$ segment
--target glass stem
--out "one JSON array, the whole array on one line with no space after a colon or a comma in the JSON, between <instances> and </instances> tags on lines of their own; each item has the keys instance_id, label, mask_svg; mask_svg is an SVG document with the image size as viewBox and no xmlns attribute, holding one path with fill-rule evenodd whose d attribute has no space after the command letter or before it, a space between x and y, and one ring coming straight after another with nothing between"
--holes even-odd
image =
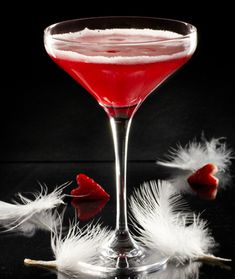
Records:
<instances>
[{"instance_id":1,"label":"glass stem","mask_svg":"<svg viewBox=\"0 0 235 279\"><path fill-rule=\"evenodd\" d=\"M123 231L128 230L127 219L127 213L126 190L126 181L127 161L127 157L128 141L130 128L132 119L118 119L110 118L112 132L114 144L115 158L116 183L116 192L117 206L116 211L117 209L116 218L116 229Z\"/></svg>"},{"instance_id":2,"label":"glass stem","mask_svg":"<svg viewBox=\"0 0 235 279\"><path fill-rule=\"evenodd\" d=\"M136 256L140 252L135 242L132 238L130 234L128 229L127 212L126 187L126 181L127 159L128 139L132 118L127 119L125 118L116 118L110 117L110 121L112 132L114 144L115 157L116 179L116 226L115 235L109 246L117 256L124 255L128 257L132 257Z\"/></svg>"}]
</instances>

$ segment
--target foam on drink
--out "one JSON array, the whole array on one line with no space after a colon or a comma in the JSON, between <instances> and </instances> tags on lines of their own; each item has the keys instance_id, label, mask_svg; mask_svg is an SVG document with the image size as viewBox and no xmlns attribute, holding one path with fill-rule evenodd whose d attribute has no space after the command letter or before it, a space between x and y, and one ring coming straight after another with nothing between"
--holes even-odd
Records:
<instances>
[{"instance_id":1,"label":"foam on drink","mask_svg":"<svg viewBox=\"0 0 235 279\"><path fill-rule=\"evenodd\" d=\"M84 30L72 33L68 33L52 35L50 39L50 44L54 44L52 49L46 45L48 53L53 57L63 59L74 61L78 61L90 63L113 64L133 64L152 63L172 59L176 59L184 56L189 55L189 39L180 34L170 31L146 29L116 29L92 30L85 28Z\"/></svg>"}]
</instances>

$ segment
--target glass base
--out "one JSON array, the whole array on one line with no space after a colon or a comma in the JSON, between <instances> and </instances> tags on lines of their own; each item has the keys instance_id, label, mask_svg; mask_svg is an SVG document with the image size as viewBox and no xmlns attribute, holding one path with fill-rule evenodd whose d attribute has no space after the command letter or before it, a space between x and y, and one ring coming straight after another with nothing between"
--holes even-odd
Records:
<instances>
[{"instance_id":1,"label":"glass base","mask_svg":"<svg viewBox=\"0 0 235 279\"><path fill-rule=\"evenodd\" d=\"M108 277L113 276L117 276L121 275L128 276L135 276L136 274L143 273L145 274L163 270L165 269L167 264L168 258L164 256L157 251L143 248L140 248L141 252L139 252L137 256L133 256L129 257L125 255L121 255L115 258L104 256L104 253L99 254L92 264L91 263L79 262L79 268L81 272L87 274L95 276L103 276L108 275Z\"/></svg>"}]
</instances>

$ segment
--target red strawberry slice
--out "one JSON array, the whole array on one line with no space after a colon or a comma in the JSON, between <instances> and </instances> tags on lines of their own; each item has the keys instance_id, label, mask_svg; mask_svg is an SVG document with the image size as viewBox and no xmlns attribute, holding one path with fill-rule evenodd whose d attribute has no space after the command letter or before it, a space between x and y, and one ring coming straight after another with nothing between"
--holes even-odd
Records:
<instances>
[{"instance_id":1,"label":"red strawberry slice","mask_svg":"<svg viewBox=\"0 0 235 279\"><path fill-rule=\"evenodd\" d=\"M86 221L92 218L99 213L100 213L108 201L108 199L104 199L95 201L81 201L80 199L74 198L73 198L71 202L72 205L76 210L77 215L79 220L84 221Z\"/></svg>"},{"instance_id":2,"label":"red strawberry slice","mask_svg":"<svg viewBox=\"0 0 235 279\"><path fill-rule=\"evenodd\" d=\"M84 174L79 174L78 176L77 174L76 180L78 185L79 186L71 191L71 195L75 196L77 198L84 200L92 200L109 199L110 197L108 193L97 183L92 179L86 175Z\"/></svg>"},{"instance_id":3,"label":"red strawberry slice","mask_svg":"<svg viewBox=\"0 0 235 279\"><path fill-rule=\"evenodd\" d=\"M219 183L219 179L213 175L218 171L218 170L217 166L211 163L209 163L204 166L195 172L190 176L189 176L187 180L193 191L196 192L198 196L204 199L212 200L216 198L218 185Z\"/></svg>"}]
</instances>

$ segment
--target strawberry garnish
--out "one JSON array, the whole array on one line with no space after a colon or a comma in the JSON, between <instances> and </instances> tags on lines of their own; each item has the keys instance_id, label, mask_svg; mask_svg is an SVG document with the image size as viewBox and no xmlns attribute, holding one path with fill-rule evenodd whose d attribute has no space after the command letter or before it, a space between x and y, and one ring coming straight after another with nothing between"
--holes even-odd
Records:
<instances>
[{"instance_id":1,"label":"strawberry garnish","mask_svg":"<svg viewBox=\"0 0 235 279\"><path fill-rule=\"evenodd\" d=\"M84 200L92 200L109 199L110 196L109 195L99 184L85 174L81 174L77 175L76 179L78 186L77 188L76 188L71 191L71 195L77 198Z\"/></svg>"},{"instance_id":2,"label":"strawberry garnish","mask_svg":"<svg viewBox=\"0 0 235 279\"><path fill-rule=\"evenodd\" d=\"M89 201L81 201L80 199L74 198L73 198L71 202L72 205L76 210L77 215L79 220L84 221L86 221L92 218L100 212L101 212L103 208L106 204L108 200L108 199L97 200Z\"/></svg>"},{"instance_id":3,"label":"strawberry garnish","mask_svg":"<svg viewBox=\"0 0 235 279\"><path fill-rule=\"evenodd\" d=\"M205 199L212 200L216 198L218 185L219 183L219 179L213 175L218 171L218 170L217 166L211 163L209 163L204 166L195 172L190 176L189 176L187 180L193 191L197 193L198 196Z\"/></svg>"}]
</instances>

